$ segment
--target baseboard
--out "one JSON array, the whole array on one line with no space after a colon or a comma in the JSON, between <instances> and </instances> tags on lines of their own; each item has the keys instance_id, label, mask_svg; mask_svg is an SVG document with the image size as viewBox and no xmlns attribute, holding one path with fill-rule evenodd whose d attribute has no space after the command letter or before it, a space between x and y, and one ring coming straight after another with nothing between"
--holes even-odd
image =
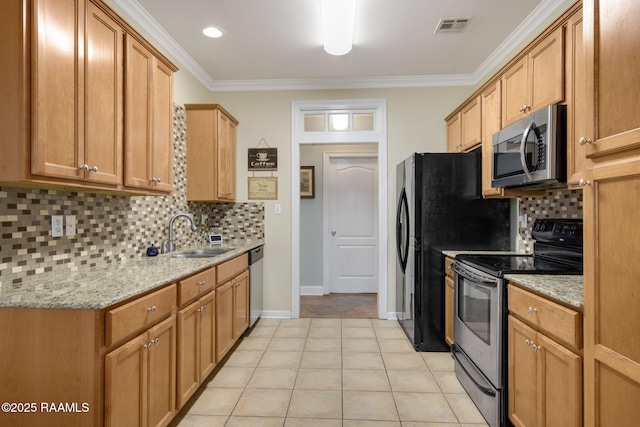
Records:
<instances>
[{"instance_id":1,"label":"baseboard","mask_svg":"<svg viewBox=\"0 0 640 427\"><path fill-rule=\"evenodd\" d=\"M388 312L387 315L387 320L398 320L398 313L396 312Z\"/></svg>"},{"instance_id":2,"label":"baseboard","mask_svg":"<svg viewBox=\"0 0 640 427\"><path fill-rule=\"evenodd\" d=\"M300 295L303 296L320 296L324 295L324 290L323 286L301 286L300 289Z\"/></svg>"},{"instance_id":3,"label":"baseboard","mask_svg":"<svg viewBox=\"0 0 640 427\"><path fill-rule=\"evenodd\" d=\"M266 318L285 319L290 319L292 316L290 311L278 311L264 310L261 315L262 318Z\"/></svg>"}]
</instances>

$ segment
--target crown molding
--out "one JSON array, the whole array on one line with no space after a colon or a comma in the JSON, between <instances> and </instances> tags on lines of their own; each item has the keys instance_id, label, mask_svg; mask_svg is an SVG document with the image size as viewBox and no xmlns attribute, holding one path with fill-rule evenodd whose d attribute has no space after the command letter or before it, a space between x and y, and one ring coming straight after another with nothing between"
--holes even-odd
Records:
<instances>
[{"instance_id":1,"label":"crown molding","mask_svg":"<svg viewBox=\"0 0 640 427\"><path fill-rule=\"evenodd\" d=\"M475 86L489 76L492 71L505 63L514 54L514 50L536 35L538 28L557 12L564 2L555 0L543 0L532 12L491 54L472 74L448 75L400 76L326 79L274 79L252 80L214 80L160 24L135 0L111 0L133 19L138 25L159 43L162 48L211 92L252 91L309 90L352 89L461 86Z\"/></svg>"}]
</instances>

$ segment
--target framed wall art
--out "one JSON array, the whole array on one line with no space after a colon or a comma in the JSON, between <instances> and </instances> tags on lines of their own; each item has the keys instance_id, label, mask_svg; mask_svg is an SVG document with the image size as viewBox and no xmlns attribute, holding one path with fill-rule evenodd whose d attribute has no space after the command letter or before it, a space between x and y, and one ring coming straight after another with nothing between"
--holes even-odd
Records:
<instances>
[{"instance_id":1,"label":"framed wall art","mask_svg":"<svg viewBox=\"0 0 640 427\"><path fill-rule=\"evenodd\" d=\"M300 198L315 198L315 166L301 166L300 171Z\"/></svg>"}]
</instances>

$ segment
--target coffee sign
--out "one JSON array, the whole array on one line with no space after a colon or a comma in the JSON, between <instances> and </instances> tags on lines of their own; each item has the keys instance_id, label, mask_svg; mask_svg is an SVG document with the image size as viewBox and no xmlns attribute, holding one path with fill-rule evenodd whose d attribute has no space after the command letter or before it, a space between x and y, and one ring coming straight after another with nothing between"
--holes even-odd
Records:
<instances>
[{"instance_id":1,"label":"coffee sign","mask_svg":"<svg viewBox=\"0 0 640 427\"><path fill-rule=\"evenodd\" d=\"M277 148L248 148L248 171L273 171L277 170Z\"/></svg>"}]
</instances>

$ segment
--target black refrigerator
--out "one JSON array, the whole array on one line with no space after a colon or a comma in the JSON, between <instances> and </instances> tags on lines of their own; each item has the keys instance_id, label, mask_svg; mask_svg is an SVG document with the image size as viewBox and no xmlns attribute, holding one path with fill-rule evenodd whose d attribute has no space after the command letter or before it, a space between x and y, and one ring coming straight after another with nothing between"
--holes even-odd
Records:
<instances>
[{"instance_id":1,"label":"black refrigerator","mask_svg":"<svg viewBox=\"0 0 640 427\"><path fill-rule=\"evenodd\" d=\"M510 201L505 199L483 199L481 192L481 153L478 149L468 153L415 153L397 166L397 200L396 233L397 262L396 273L396 312L400 324L416 350L421 351L448 351L449 347L445 341L444 290L444 257L441 250L510 250Z\"/></svg>"}]
</instances>

